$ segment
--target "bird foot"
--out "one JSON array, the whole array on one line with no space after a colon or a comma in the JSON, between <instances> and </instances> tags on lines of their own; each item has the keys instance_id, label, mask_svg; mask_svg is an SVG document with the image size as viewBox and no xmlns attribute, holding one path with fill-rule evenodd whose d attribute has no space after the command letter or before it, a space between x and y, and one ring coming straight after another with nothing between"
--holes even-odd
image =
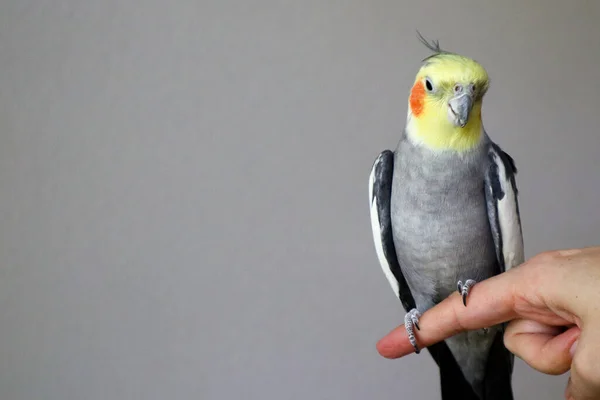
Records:
<instances>
[{"instance_id":1,"label":"bird foot","mask_svg":"<svg viewBox=\"0 0 600 400\"><path fill-rule=\"evenodd\" d=\"M468 279L463 285L463 282L459 280L457 284L458 291L462 296L464 306L466 306L466 301L467 297L470 292L471 289L476 283L477 282L471 279Z\"/></svg>"},{"instance_id":2,"label":"bird foot","mask_svg":"<svg viewBox=\"0 0 600 400\"><path fill-rule=\"evenodd\" d=\"M405 328L408 334L409 341L415 349L415 353L419 355L420 351L417 344L416 339L414 332L414 327L420 330L418 323L421 316L420 312L415 308L406 314L404 318Z\"/></svg>"}]
</instances>

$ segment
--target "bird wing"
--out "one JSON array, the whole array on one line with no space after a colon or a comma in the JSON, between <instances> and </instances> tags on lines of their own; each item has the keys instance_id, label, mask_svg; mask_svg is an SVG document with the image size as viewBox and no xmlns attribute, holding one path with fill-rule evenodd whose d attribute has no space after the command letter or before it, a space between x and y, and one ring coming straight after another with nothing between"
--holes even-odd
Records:
<instances>
[{"instance_id":1,"label":"bird wing","mask_svg":"<svg viewBox=\"0 0 600 400\"><path fill-rule=\"evenodd\" d=\"M370 212L372 230L375 247L381 267L394 292L407 312L416 307L414 299L400 267L393 240L391 212L391 199L394 164L394 153L389 150L383 150L376 159L372 167L369 179L369 190Z\"/></svg>"},{"instance_id":2,"label":"bird wing","mask_svg":"<svg viewBox=\"0 0 600 400\"><path fill-rule=\"evenodd\" d=\"M488 215L496 252L499 269L498 273L504 272L524 262L524 246L518 199L518 191L515 179L517 172L514 160L496 144L491 142L488 151L488 162L485 177L485 193ZM511 389L511 378L514 365L514 355L505 348L501 334L499 334L489 354L485 385L487 394L491 398L512 398ZM503 328L506 329L506 324L502 324Z\"/></svg>"},{"instance_id":3,"label":"bird wing","mask_svg":"<svg viewBox=\"0 0 600 400\"><path fill-rule=\"evenodd\" d=\"M524 262L524 247L518 200L518 192L515 179L517 171L514 160L495 143L491 143L488 153L488 164L485 177L485 192L488 215L491 229L493 235L500 272L504 272Z\"/></svg>"}]
</instances>

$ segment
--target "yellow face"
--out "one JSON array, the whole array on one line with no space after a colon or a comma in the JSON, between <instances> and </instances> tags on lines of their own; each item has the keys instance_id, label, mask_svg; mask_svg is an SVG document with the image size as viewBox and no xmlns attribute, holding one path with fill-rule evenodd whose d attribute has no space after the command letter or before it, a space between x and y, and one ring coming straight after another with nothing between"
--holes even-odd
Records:
<instances>
[{"instance_id":1,"label":"yellow face","mask_svg":"<svg viewBox=\"0 0 600 400\"><path fill-rule=\"evenodd\" d=\"M451 149L461 151L474 147L479 141L482 135L482 127L481 114L482 100L489 86L489 78L484 68L474 60L454 54L438 54L426 60L418 73L409 98L409 104L410 116L408 129L411 136L429 147L436 149Z\"/></svg>"}]
</instances>

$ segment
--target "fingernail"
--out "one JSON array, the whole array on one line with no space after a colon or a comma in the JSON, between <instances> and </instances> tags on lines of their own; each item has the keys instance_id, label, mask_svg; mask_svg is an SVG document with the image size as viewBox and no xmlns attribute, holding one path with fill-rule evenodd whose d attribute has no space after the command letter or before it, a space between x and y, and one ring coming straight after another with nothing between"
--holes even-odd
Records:
<instances>
[{"instance_id":1,"label":"fingernail","mask_svg":"<svg viewBox=\"0 0 600 400\"><path fill-rule=\"evenodd\" d=\"M578 340L576 340L572 345L570 349L570 354L573 359L575 353L578 342Z\"/></svg>"}]
</instances>

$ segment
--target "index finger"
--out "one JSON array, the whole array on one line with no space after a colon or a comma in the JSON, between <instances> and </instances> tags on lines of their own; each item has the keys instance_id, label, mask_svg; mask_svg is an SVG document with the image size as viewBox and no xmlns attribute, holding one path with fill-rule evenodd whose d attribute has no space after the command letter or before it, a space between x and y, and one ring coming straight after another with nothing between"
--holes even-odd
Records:
<instances>
[{"instance_id":1,"label":"index finger","mask_svg":"<svg viewBox=\"0 0 600 400\"><path fill-rule=\"evenodd\" d=\"M514 287L519 275L514 269L476 284L472 287L467 299L467 307L463 303L460 295L457 291L435 306L423 313L419 320L420 330L415 332L418 346L424 348L439 342L463 331L485 328L514 319L517 315L514 309ZM415 351L410 343L404 325L396 328L378 342L377 347L380 354L387 358L399 358Z\"/></svg>"}]
</instances>

